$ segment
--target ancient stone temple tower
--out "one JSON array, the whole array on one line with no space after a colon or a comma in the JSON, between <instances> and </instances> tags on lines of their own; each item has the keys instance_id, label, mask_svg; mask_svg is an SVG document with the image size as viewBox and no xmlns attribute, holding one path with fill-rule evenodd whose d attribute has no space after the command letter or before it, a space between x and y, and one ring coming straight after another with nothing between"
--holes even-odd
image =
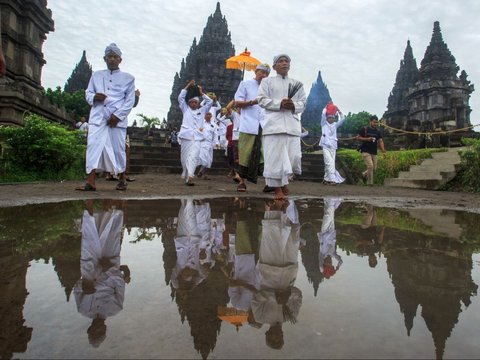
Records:
<instances>
[{"instance_id":1,"label":"ancient stone temple tower","mask_svg":"<svg viewBox=\"0 0 480 360\"><path fill-rule=\"evenodd\" d=\"M68 117L65 112L50 104L48 100L42 95L41 76L42 67L46 62L43 57L42 48L47 33L54 30L54 25L51 10L47 9L47 0L0 0L1 37L7 68L7 75L0 79L0 124L22 125L24 113L29 112L38 114L55 121L73 125L73 120Z\"/></svg>"},{"instance_id":2,"label":"ancient stone temple tower","mask_svg":"<svg viewBox=\"0 0 480 360\"><path fill-rule=\"evenodd\" d=\"M316 82L313 84L307 99L307 105L304 111L301 116L301 122L303 127L308 128L315 124L320 126L320 115L327 104L331 99L328 89L322 78L320 70L319 70Z\"/></svg>"},{"instance_id":3,"label":"ancient stone temple tower","mask_svg":"<svg viewBox=\"0 0 480 360\"><path fill-rule=\"evenodd\" d=\"M389 97L387 110L384 115L387 124L392 127L415 132L431 132L446 131L463 128L470 126L470 117L471 109L469 105L470 94L474 91L474 86L467 79L467 75L464 70L457 76L459 70L454 57L443 40L440 28L439 22L435 22L431 41L425 52L420 68L417 73L415 60L409 42L405 51L404 59L397 74L395 85ZM433 146L444 146L452 140L465 136L468 132L460 132L445 136L433 136L429 139L420 137L416 135L399 137L395 140L399 146L416 147L421 147L425 145L425 141L430 141Z\"/></svg>"},{"instance_id":4,"label":"ancient stone temple tower","mask_svg":"<svg viewBox=\"0 0 480 360\"><path fill-rule=\"evenodd\" d=\"M410 41L407 41L407 46L404 53L404 57L400 64L400 68L397 73L394 86L389 96L387 110L383 117L389 120L389 125L395 128L404 129L409 127L408 121L409 109L407 98L408 91L416 82L419 76L419 72L410 43Z\"/></svg>"},{"instance_id":5,"label":"ancient stone temple tower","mask_svg":"<svg viewBox=\"0 0 480 360\"><path fill-rule=\"evenodd\" d=\"M178 104L178 96L181 90L189 80L193 79L202 86L204 92L214 92L224 107L234 96L236 90L241 80L241 71L225 69L225 60L235 54L235 49L231 41L231 36L227 26L227 22L220 9L220 3L217 3L215 13L209 17L198 45L195 38L186 59L182 59L180 73L175 74L172 90L170 97L171 105L167 117L168 124L172 126L178 126L181 124L182 114Z\"/></svg>"},{"instance_id":6,"label":"ancient stone temple tower","mask_svg":"<svg viewBox=\"0 0 480 360\"><path fill-rule=\"evenodd\" d=\"M73 93L80 90L85 90L88 86L89 81L91 76L93 72L92 67L86 58L86 52L84 49L81 59L72 72L71 76L70 76L65 84L64 89L65 92Z\"/></svg>"}]
</instances>

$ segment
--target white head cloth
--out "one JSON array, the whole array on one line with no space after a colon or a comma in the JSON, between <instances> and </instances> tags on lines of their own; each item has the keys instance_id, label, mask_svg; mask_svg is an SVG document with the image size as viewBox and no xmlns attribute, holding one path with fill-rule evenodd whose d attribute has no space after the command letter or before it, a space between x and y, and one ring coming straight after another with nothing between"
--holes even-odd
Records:
<instances>
[{"instance_id":1,"label":"white head cloth","mask_svg":"<svg viewBox=\"0 0 480 360\"><path fill-rule=\"evenodd\" d=\"M275 56L273 60L273 65L275 65L278 61L279 59L283 57L287 58L288 62L292 61L291 60L291 58L286 54L280 54L276 56Z\"/></svg>"},{"instance_id":2,"label":"white head cloth","mask_svg":"<svg viewBox=\"0 0 480 360\"><path fill-rule=\"evenodd\" d=\"M269 65L265 63L257 65L256 69L255 70L255 71L260 70L262 70L268 73L270 73L270 69L271 70Z\"/></svg>"},{"instance_id":3,"label":"white head cloth","mask_svg":"<svg viewBox=\"0 0 480 360\"><path fill-rule=\"evenodd\" d=\"M122 53L118 46L114 43L112 43L106 47L105 50L105 56L109 55L108 54L113 52L114 53L121 57Z\"/></svg>"},{"instance_id":4,"label":"white head cloth","mask_svg":"<svg viewBox=\"0 0 480 360\"><path fill-rule=\"evenodd\" d=\"M197 96L191 98L187 101L189 102L193 100L200 101L199 97Z\"/></svg>"}]
</instances>

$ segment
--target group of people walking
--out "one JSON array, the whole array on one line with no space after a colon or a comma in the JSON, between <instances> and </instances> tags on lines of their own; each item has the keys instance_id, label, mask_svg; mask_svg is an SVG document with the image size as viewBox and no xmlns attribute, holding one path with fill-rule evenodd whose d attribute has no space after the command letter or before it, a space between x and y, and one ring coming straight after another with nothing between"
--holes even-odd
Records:
<instances>
[{"instance_id":1,"label":"group of people walking","mask_svg":"<svg viewBox=\"0 0 480 360\"><path fill-rule=\"evenodd\" d=\"M277 200L285 199L289 195L288 185L294 174L301 174L301 145L300 138L302 131L299 114L305 109L306 97L302 83L289 77L291 58L286 54L280 54L273 58L273 68L276 72L276 77L269 77L271 67L267 64L261 64L256 67L254 79L242 81L236 91L234 100L228 104L223 115L230 120L227 139L230 147L230 164L233 158L233 178L238 182L237 191L244 193L247 189L247 181L257 183L259 174L265 178L265 192L274 192ZM210 138L208 120L212 101L192 79L181 92L178 99L183 113L182 125L178 136L181 141L181 159L183 170L182 175L187 185L194 185L195 170L199 164L208 168L199 157L201 144L196 144ZM196 85L199 96L193 96L186 100L187 92Z\"/></svg>"},{"instance_id":2,"label":"group of people walking","mask_svg":"<svg viewBox=\"0 0 480 360\"><path fill-rule=\"evenodd\" d=\"M274 200L285 200L290 192L288 186L295 174L301 174L301 143L302 129L300 115L306 107L306 95L302 83L289 77L291 58L286 54L279 54L273 58L273 65L276 75L270 77L270 66L266 64L257 65L254 79L244 80L239 84L233 100L223 110L214 94L205 94L201 86L191 79L179 93L178 102L183 115L181 127L177 135L181 154L182 176L187 186L193 186L195 176L208 178L208 172L213 162L213 150L218 141L220 132L225 135L227 151L232 178L238 183L236 191L247 192L247 182L257 183L258 176L263 176L265 180L264 192L274 192ZM88 128L86 163L87 182L76 190L96 191L95 180L97 171L103 171L118 176L117 190L126 190L126 138L127 118L135 104L135 77L120 70L119 66L122 61L122 51L113 43L106 47L104 57L107 69L94 72L90 80L86 93L87 102L91 105ZM322 132L321 143L325 165L324 184L336 184L345 181L335 168L335 161L337 145L337 128L345 122L345 116L333 103L329 103L323 111L321 119ZM369 184L373 182L373 172L376 167L377 144L385 151L381 135L376 128L378 121L375 117L357 136L363 144L361 153L368 168L364 174Z\"/></svg>"}]
</instances>

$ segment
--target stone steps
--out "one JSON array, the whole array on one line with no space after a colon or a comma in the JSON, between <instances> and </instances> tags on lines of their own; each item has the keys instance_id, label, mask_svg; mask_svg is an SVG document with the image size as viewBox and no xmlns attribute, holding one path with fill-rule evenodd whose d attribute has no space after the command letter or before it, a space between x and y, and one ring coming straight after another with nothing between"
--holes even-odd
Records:
<instances>
[{"instance_id":1,"label":"stone steps","mask_svg":"<svg viewBox=\"0 0 480 360\"><path fill-rule=\"evenodd\" d=\"M384 186L400 187L415 188L432 190L436 190L454 178L461 162L461 160L458 152L465 148L449 148L447 151L434 153L432 154L432 158L426 159L419 165L415 165L410 167L409 171L404 171L400 172L397 178L385 179Z\"/></svg>"},{"instance_id":2,"label":"stone steps","mask_svg":"<svg viewBox=\"0 0 480 360\"><path fill-rule=\"evenodd\" d=\"M180 148L171 148L169 144L165 144L160 135L154 137L150 145L146 145L141 138L142 130L137 128L136 134L130 134L131 153L130 158L130 174L149 173L158 173L181 174L182 171L180 159ZM298 180L318 181L323 181L324 171L323 157L321 153L304 153L302 156L302 175L297 177ZM229 171L227 161L224 150L214 150L214 158L210 174L227 174Z\"/></svg>"}]
</instances>

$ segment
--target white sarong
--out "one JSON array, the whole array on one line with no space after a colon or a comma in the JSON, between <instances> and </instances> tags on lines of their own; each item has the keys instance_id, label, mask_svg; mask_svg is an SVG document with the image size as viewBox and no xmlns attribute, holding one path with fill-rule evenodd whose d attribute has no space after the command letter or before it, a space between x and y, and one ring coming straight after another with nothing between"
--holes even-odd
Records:
<instances>
[{"instance_id":1,"label":"white sarong","mask_svg":"<svg viewBox=\"0 0 480 360\"><path fill-rule=\"evenodd\" d=\"M287 185L292 174L301 174L301 150L300 137L286 134L275 134L273 135L267 135L263 136L264 170L263 176L265 177L266 185L273 187L281 187Z\"/></svg>"},{"instance_id":2,"label":"white sarong","mask_svg":"<svg viewBox=\"0 0 480 360\"><path fill-rule=\"evenodd\" d=\"M335 164L336 153L336 149L331 149L324 146L322 150L323 152L324 164L325 168L324 175L324 180L329 182L340 183L344 182L345 180L336 169Z\"/></svg>"},{"instance_id":3,"label":"white sarong","mask_svg":"<svg viewBox=\"0 0 480 360\"><path fill-rule=\"evenodd\" d=\"M87 144L86 169L86 173L90 174L92 170L109 172L116 175L117 174L125 172L126 164L125 139L126 139L126 128L122 128L116 127L112 128L106 125L97 125L91 124L89 127Z\"/></svg>"},{"instance_id":4,"label":"white sarong","mask_svg":"<svg viewBox=\"0 0 480 360\"><path fill-rule=\"evenodd\" d=\"M198 164L198 159L200 150L201 142L197 140L192 140L182 139L181 152L181 162L183 171L181 177L187 181L189 177L194 177L194 173L196 168Z\"/></svg>"}]
</instances>

